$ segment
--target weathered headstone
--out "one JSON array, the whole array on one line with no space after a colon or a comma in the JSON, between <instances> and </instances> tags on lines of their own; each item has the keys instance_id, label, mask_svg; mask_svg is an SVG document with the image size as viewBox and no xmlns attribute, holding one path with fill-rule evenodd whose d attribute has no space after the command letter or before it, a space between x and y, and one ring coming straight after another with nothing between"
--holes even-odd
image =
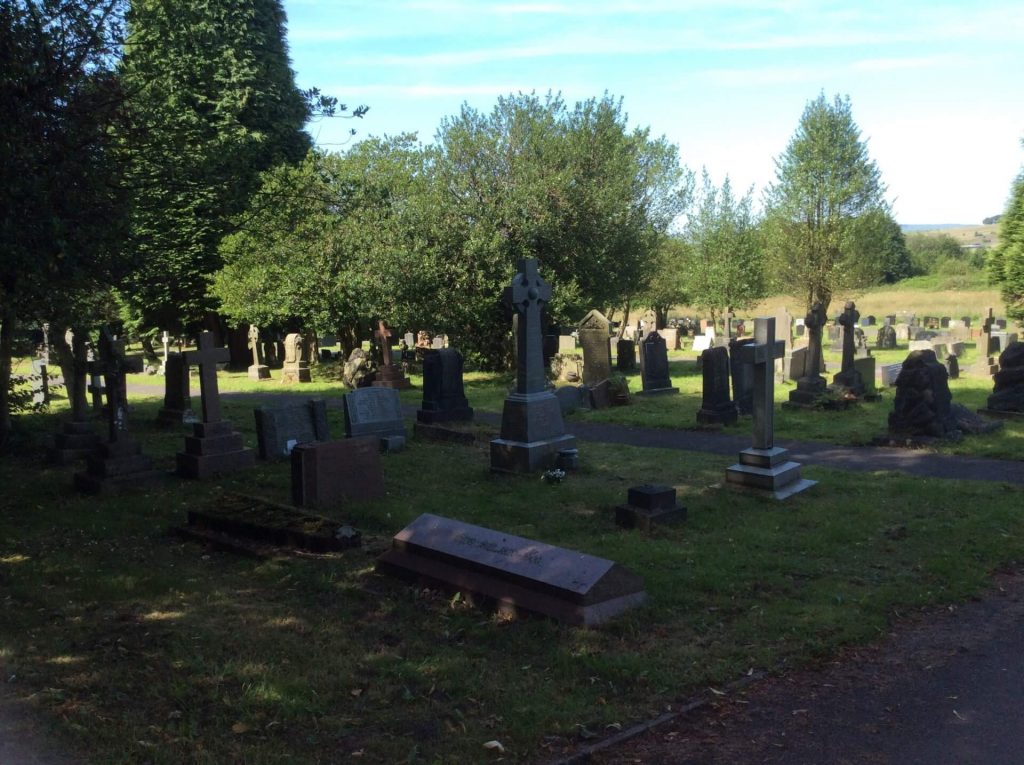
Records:
<instances>
[{"instance_id":1,"label":"weathered headstone","mask_svg":"<svg viewBox=\"0 0 1024 765\"><path fill-rule=\"evenodd\" d=\"M271 375L268 366L263 363L262 350L262 346L259 340L259 328L255 325L250 325L248 332L249 345L252 351L252 356L253 362L248 368L248 378L255 380L269 379Z\"/></svg>"},{"instance_id":2,"label":"weathered headstone","mask_svg":"<svg viewBox=\"0 0 1024 765\"><path fill-rule=\"evenodd\" d=\"M794 349L782 359L782 370L781 379L784 381L793 382L797 381L806 374L806 369L808 354L808 350L806 346L801 346Z\"/></svg>"},{"instance_id":3,"label":"weathered headstone","mask_svg":"<svg viewBox=\"0 0 1024 765\"><path fill-rule=\"evenodd\" d=\"M379 444L376 437L359 437L335 441L316 442L296 445L291 452L291 473L292 501L297 506L323 510L336 509L345 502L382 498L385 494Z\"/></svg>"},{"instance_id":4,"label":"weathered headstone","mask_svg":"<svg viewBox=\"0 0 1024 765\"><path fill-rule=\"evenodd\" d=\"M523 609L543 614L570 625L595 626L645 601L646 597L640 577L610 560L434 515L423 514L395 536L392 548L378 559L378 568L389 573L412 578L424 577L453 587L464 593L475 593L494 600L504 609Z\"/></svg>"},{"instance_id":5,"label":"weathered headstone","mask_svg":"<svg viewBox=\"0 0 1024 765\"><path fill-rule=\"evenodd\" d=\"M789 392L789 404L794 406L807 407L813 406L826 390L827 386L826 380L821 376L822 342L822 330L826 320L824 312L820 303L816 302L804 319L808 340L806 361L804 375L797 380L797 390Z\"/></svg>"},{"instance_id":6,"label":"weathered headstone","mask_svg":"<svg viewBox=\"0 0 1024 765\"><path fill-rule=\"evenodd\" d=\"M665 342L667 350L678 350L680 346L680 336L678 328L674 327L666 327L659 330L658 331Z\"/></svg>"},{"instance_id":7,"label":"weathered headstone","mask_svg":"<svg viewBox=\"0 0 1024 765\"><path fill-rule=\"evenodd\" d=\"M303 403L257 407L254 412L259 458L268 460L282 459L288 456L296 445L320 441L327 441L331 438L327 416L326 403L323 399L313 399Z\"/></svg>"},{"instance_id":8,"label":"weathered headstone","mask_svg":"<svg viewBox=\"0 0 1024 765\"><path fill-rule=\"evenodd\" d=\"M127 488L136 488L150 483L162 476L152 468L152 458L142 453L141 447L130 435L129 430L127 402L124 395L124 342L114 338L108 328L101 330L99 349L99 365L104 376L107 400L108 443L98 444L93 452L86 457L87 467L85 472L75 473L73 480L77 489L85 493L116 493Z\"/></svg>"},{"instance_id":9,"label":"weathered headstone","mask_svg":"<svg viewBox=\"0 0 1024 765\"><path fill-rule=\"evenodd\" d=\"M958 356L954 354L950 354L945 358L944 363L949 379L954 380L959 378L959 363Z\"/></svg>"},{"instance_id":10,"label":"weathered headstone","mask_svg":"<svg viewBox=\"0 0 1024 765\"><path fill-rule=\"evenodd\" d=\"M730 373L733 391L732 395L739 415L750 415L753 411L753 369L751 365L740 360L743 355L739 352L744 346L754 343L753 338L732 338L729 342Z\"/></svg>"},{"instance_id":11,"label":"weathered headstone","mask_svg":"<svg viewBox=\"0 0 1024 765\"><path fill-rule=\"evenodd\" d=\"M784 305L777 310L775 315L777 336L785 343L785 348L786 352L791 352L793 345L793 317Z\"/></svg>"},{"instance_id":12,"label":"weathered headstone","mask_svg":"<svg viewBox=\"0 0 1024 765\"><path fill-rule=\"evenodd\" d=\"M157 415L157 424L164 426L179 426L185 424L193 424L199 420L191 406L189 368L182 353L170 352L164 366L164 372L165 392L163 404Z\"/></svg>"},{"instance_id":13,"label":"weathered headstone","mask_svg":"<svg viewBox=\"0 0 1024 765\"><path fill-rule=\"evenodd\" d=\"M462 355L454 348L439 349L425 352L423 363L423 397L420 409L417 412L417 422L428 424L455 421L469 421L473 419L473 411L464 392Z\"/></svg>"},{"instance_id":14,"label":"weathered headstone","mask_svg":"<svg viewBox=\"0 0 1024 765\"><path fill-rule=\"evenodd\" d=\"M576 440L572 435L566 434L559 401L547 387L542 345L541 318L543 307L551 298L551 287L538 275L536 258L519 260L518 272L504 294L504 299L517 314L517 363L516 390L505 399L500 436L490 442L490 463L492 471L527 472L553 464L560 450L575 448Z\"/></svg>"},{"instance_id":15,"label":"weathered headstone","mask_svg":"<svg viewBox=\"0 0 1024 765\"><path fill-rule=\"evenodd\" d=\"M619 372L631 372L635 370L637 365L636 350L636 346L631 339L622 338L617 341L616 346L616 367Z\"/></svg>"},{"instance_id":16,"label":"weathered headstone","mask_svg":"<svg viewBox=\"0 0 1024 765\"><path fill-rule=\"evenodd\" d=\"M399 390L411 388L411 384L406 377L400 364L395 364L392 353L392 332L388 329L383 321L379 321L375 335L381 354L381 359L376 376L372 384L375 387Z\"/></svg>"},{"instance_id":17,"label":"weathered headstone","mask_svg":"<svg viewBox=\"0 0 1024 765\"><path fill-rule=\"evenodd\" d=\"M217 377L217 365L230 360L230 349L216 347L213 333L203 331L199 336L197 351L185 351L185 364L197 366L199 371L201 399L202 421L193 424L193 435L185 437L185 450L176 454L177 475L186 478L201 479L253 466L255 462L255 455L252 449L245 447L241 434L233 430L231 423L222 419Z\"/></svg>"},{"instance_id":18,"label":"weathered headstone","mask_svg":"<svg viewBox=\"0 0 1024 765\"><path fill-rule=\"evenodd\" d=\"M343 397L346 437L350 438L368 435L384 438L394 436L405 438L407 434L402 414L400 397L397 390L389 388L373 387L355 389Z\"/></svg>"},{"instance_id":19,"label":"weathered headstone","mask_svg":"<svg viewBox=\"0 0 1024 765\"><path fill-rule=\"evenodd\" d=\"M284 343L284 352L281 382L286 383L304 383L311 382L311 372L309 366L308 350L303 336L299 333L291 333L286 336Z\"/></svg>"},{"instance_id":20,"label":"weathered headstone","mask_svg":"<svg viewBox=\"0 0 1024 765\"><path fill-rule=\"evenodd\" d=\"M738 463L726 469L726 481L731 487L766 493L776 499L784 499L813 486L817 482L801 478L801 464L787 459L788 450L774 446L774 379L773 374L774 360L784 354L784 342L774 340L774 318L755 318L754 344L744 345L738 349L740 360L754 366L754 385L753 436L752 447L741 451Z\"/></svg>"},{"instance_id":21,"label":"weathered headstone","mask_svg":"<svg viewBox=\"0 0 1024 765\"><path fill-rule=\"evenodd\" d=\"M732 424L738 420L738 412L730 396L729 353L724 347L706 349L701 355L703 381L702 404L696 415L697 422L702 425Z\"/></svg>"},{"instance_id":22,"label":"weathered headstone","mask_svg":"<svg viewBox=\"0 0 1024 765\"><path fill-rule=\"evenodd\" d=\"M831 390L845 397L851 397L862 398L865 392L864 383L854 364L855 352L855 330L860 314L856 309L853 301L847 301L839 321L843 329L842 363L840 372L834 376Z\"/></svg>"},{"instance_id":23,"label":"weathered headstone","mask_svg":"<svg viewBox=\"0 0 1024 765\"><path fill-rule=\"evenodd\" d=\"M657 330L648 334L640 343L640 358L642 393L647 395L662 394L673 394L678 393L679 388L673 387L670 376L666 342Z\"/></svg>"},{"instance_id":24,"label":"weathered headstone","mask_svg":"<svg viewBox=\"0 0 1024 765\"><path fill-rule=\"evenodd\" d=\"M595 309L590 311L579 324L578 329L579 340L583 353L583 382L588 385L595 385L602 380L609 378L611 373L610 324L607 318L599 311Z\"/></svg>"},{"instance_id":25,"label":"weathered headstone","mask_svg":"<svg viewBox=\"0 0 1024 765\"><path fill-rule=\"evenodd\" d=\"M887 322L880 327L876 336L876 348L882 350L896 349L897 339L895 328Z\"/></svg>"},{"instance_id":26,"label":"weathered headstone","mask_svg":"<svg viewBox=\"0 0 1024 765\"><path fill-rule=\"evenodd\" d=\"M571 335L558 335L558 353L563 354L571 354L576 352L576 339Z\"/></svg>"},{"instance_id":27,"label":"weathered headstone","mask_svg":"<svg viewBox=\"0 0 1024 765\"><path fill-rule=\"evenodd\" d=\"M678 505L676 498L676 490L668 486L646 484L629 488L627 494L627 504L615 507L615 518L616 524L625 528L638 528L648 532L656 526L678 523L686 520L686 508Z\"/></svg>"},{"instance_id":28,"label":"weathered headstone","mask_svg":"<svg viewBox=\"0 0 1024 765\"><path fill-rule=\"evenodd\" d=\"M691 349L696 353L700 354L714 346L714 335L701 334L694 337L693 343Z\"/></svg>"},{"instance_id":29,"label":"weathered headstone","mask_svg":"<svg viewBox=\"0 0 1024 765\"><path fill-rule=\"evenodd\" d=\"M859 375L864 387L864 394L865 398L873 399L877 394L877 389L875 384L876 366L876 359L870 355L854 359L854 366Z\"/></svg>"}]
</instances>

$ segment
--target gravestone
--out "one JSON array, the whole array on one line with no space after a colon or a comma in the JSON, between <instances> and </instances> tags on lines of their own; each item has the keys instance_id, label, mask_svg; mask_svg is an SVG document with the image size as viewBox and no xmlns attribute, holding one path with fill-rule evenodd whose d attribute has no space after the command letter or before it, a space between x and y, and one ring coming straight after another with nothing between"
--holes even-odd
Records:
<instances>
[{"instance_id":1,"label":"gravestone","mask_svg":"<svg viewBox=\"0 0 1024 765\"><path fill-rule=\"evenodd\" d=\"M571 354L576 352L576 339L571 335L558 335L558 354Z\"/></svg>"},{"instance_id":2,"label":"gravestone","mask_svg":"<svg viewBox=\"0 0 1024 765\"><path fill-rule=\"evenodd\" d=\"M741 356L740 349L754 342L753 338L734 338L729 341L729 361L733 400L739 415L750 415L753 411L753 369L751 365L740 361Z\"/></svg>"},{"instance_id":3,"label":"gravestone","mask_svg":"<svg viewBox=\"0 0 1024 765\"><path fill-rule=\"evenodd\" d=\"M151 458L143 453L140 444L130 437L127 402L124 396L125 363L124 358L124 341L115 339L108 328L103 328L100 335L99 350L100 358L96 368L101 370L104 376L107 400L108 443L98 444L92 453L86 457L86 472L75 473L73 478L75 487L85 493L117 493L125 489L142 487L162 477L159 472L153 469Z\"/></svg>"},{"instance_id":4,"label":"gravestone","mask_svg":"<svg viewBox=\"0 0 1024 765\"><path fill-rule=\"evenodd\" d=\"M421 406L417 413L417 422L428 424L457 421L472 421L474 413L464 392L462 355L454 348L425 351L423 363L423 396Z\"/></svg>"},{"instance_id":5,"label":"gravestone","mask_svg":"<svg viewBox=\"0 0 1024 765\"><path fill-rule=\"evenodd\" d=\"M615 507L615 523L623 528L638 528L649 533L655 526L685 522L687 512L685 507L679 506L676 500L676 490L668 486L646 484L629 488L627 494L627 504Z\"/></svg>"},{"instance_id":6,"label":"gravestone","mask_svg":"<svg viewBox=\"0 0 1024 765\"><path fill-rule=\"evenodd\" d=\"M281 382L286 383L307 383L312 381L309 363L308 350L303 336L299 333L291 333L285 336Z\"/></svg>"},{"instance_id":7,"label":"gravestone","mask_svg":"<svg viewBox=\"0 0 1024 765\"><path fill-rule=\"evenodd\" d=\"M806 360L804 371L804 375L798 379L796 390L791 391L789 395L789 405L801 407L812 407L826 391L827 387L826 381L821 375L822 345L822 329L826 321L824 312L820 303L816 301L804 319L808 340Z\"/></svg>"},{"instance_id":8,"label":"gravestone","mask_svg":"<svg viewBox=\"0 0 1024 765\"><path fill-rule=\"evenodd\" d=\"M447 336L442 334L434 336L431 342L431 348L435 350L439 350L447 347Z\"/></svg>"},{"instance_id":9,"label":"gravestone","mask_svg":"<svg viewBox=\"0 0 1024 765\"><path fill-rule=\"evenodd\" d=\"M1024 343L1014 341L999 355L999 368L993 377L993 391L987 401L987 409L978 411L985 414L1007 418L1024 418Z\"/></svg>"},{"instance_id":10,"label":"gravestone","mask_svg":"<svg viewBox=\"0 0 1024 765\"><path fill-rule=\"evenodd\" d=\"M791 351L793 346L793 317L784 306L778 309L775 315L776 325L776 330L779 337L785 344L785 350L787 353Z\"/></svg>"},{"instance_id":11,"label":"gravestone","mask_svg":"<svg viewBox=\"0 0 1024 765\"><path fill-rule=\"evenodd\" d=\"M405 438L407 434L402 414L400 398L397 389L377 387L366 387L357 389L344 395L343 402L345 421L345 432L347 438L371 435L380 438L396 437Z\"/></svg>"},{"instance_id":12,"label":"gravestone","mask_svg":"<svg viewBox=\"0 0 1024 765\"><path fill-rule=\"evenodd\" d=\"M895 349L897 344L896 330L887 322L879 328L876 338L876 348L882 350Z\"/></svg>"},{"instance_id":13,"label":"gravestone","mask_svg":"<svg viewBox=\"0 0 1024 765\"><path fill-rule=\"evenodd\" d=\"M616 367L619 372L631 372L635 370L637 365L636 350L636 346L631 339L622 338L617 341L616 346Z\"/></svg>"},{"instance_id":14,"label":"gravestone","mask_svg":"<svg viewBox=\"0 0 1024 765\"><path fill-rule=\"evenodd\" d=\"M794 348L787 356L783 357L782 361L781 380L789 382L793 382L797 381L806 374L806 369L808 354L808 350L806 346Z\"/></svg>"},{"instance_id":15,"label":"gravestone","mask_svg":"<svg viewBox=\"0 0 1024 765\"><path fill-rule=\"evenodd\" d=\"M414 333L410 332L406 332L403 338L407 348L412 349L416 344L416 339Z\"/></svg>"},{"instance_id":16,"label":"gravestone","mask_svg":"<svg viewBox=\"0 0 1024 765\"><path fill-rule=\"evenodd\" d=\"M610 324L607 318L599 311L595 309L590 311L579 324L578 329L579 340L583 353L583 382L587 385L595 385L611 376Z\"/></svg>"},{"instance_id":17,"label":"gravestone","mask_svg":"<svg viewBox=\"0 0 1024 765\"><path fill-rule=\"evenodd\" d=\"M392 332L388 329L383 321L379 321L377 330L375 334L381 355L381 359L376 376L372 383L374 387L398 390L408 389L412 387L400 364L395 364L392 353Z\"/></svg>"},{"instance_id":18,"label":"gravestone","mask_svg":"<svg viewBox=\"0 0 1024 765\"><path fill-rule=\"evenodd\" d=\"M695 335L692 345L691 350L699 354L713 347L714 343L714 336L706 334Z\"/></svg>"},{"instance_id":19,"label":"gravestone","mask_svg":"<svg viewBox=\"0 0 1024 765\"><path fill-rule=\"evenodd\" d=\"M940 317L940 328L948 328L950 324L951 317L947 316L942 316L944 317Z\"/></svg>"},{"instance_id":20,"label":"gravestone","mask_svg":"<svg viewBox=\"0 0 1024 765\"><path fill-rule=\"evenodd\" d=\"M564 415L581 408L590 409L590 392L587 387L580 385L567 385L555 388L554 394L559 402L561 412Z\"/></svg>"},{"instance_id":21,"label":"gravestone","mask_svg":"<svg viewBox=\"0 0 1024 765\"><path fill-rule=\"evenodd\" d=\"M680 389L673 387L670 377L666 343L658 330L648 334L640 343L640 358L642 393L647 395L664 394L676 394Z\"/></svg>"},{"instance_id":22,"label":"gravestone","mask_svg":"<svg viewBox=\"0 0 1024 765\"><path fill-rule=\"evenodd\" d=\"M296 506L325 510L336 509L346 502L379 499L385 496L379 441L376 437L368 436L341 440L297 444L291 451L291 477L292 501Z\"/></svg>"},{"instance_id":23,"label":"gravestone","mask_svg":"<svg viewBox=\"0 0 1024 765\"><path fill-rule=\"evenodd\" d=\"M944 361L944 365L947 371L948 377L951 381L959 378L959 363L958 356L954 354L949 354Z\"/></svg>"},{"instance_id":24,"label":"gravestone","mask_svg":"<svg viewBox=\"0 0 1024 765\"><path fill-rule=\"evenodd\" d=\"M978 358L975 364L971 366L970 371L975 374L992 376L999 370L995 359L992 335L994 323L993 309L989 307L982 326L982 334L975 345Z\"/></svg>"},{"instance_id":25,"label":"gravestone","mask_svg":"<svg viewBox=\"0 0 1024 765\"><path fill-rule=\"evenodd\" d=\"M252 449L246 448L241 434L233 430L230 422L222 420L217 377L217 365L230 359L230 349L216 347L213 334L205 330L199 336L197 350L184 352L185 364L197 366L199 371L201 399L202 421L193 424L193 435L185 437L185 450L176 454L177 475L184 478L202 479L253 466L255 462L255 455Z\"/></svg>"},{"instance_id":26,"label":"gravestone","mask_svg":"<svg viewBox=\"0 0 1024 765\"><path fill-rule=\"evenodd\" d=\"M866 335L860 327L855 327L853 332L854 336L854 360L871 356L870 350L867 343Z\"/></svg>"},{"instance_id":27,"label":"gravestone","mask_svg":"<svg viewBox=\"0 0 1024 765\"><path fill-rule=\"evenodd\" d=\"M904 343L909 342L911 335L911 328L909 324L903 323L896 323L894 326L894 330L897 343Z\"/></svg>"},{"instance_id":28,"label":"gravestone","mask_svg":"<svg viewBox=\"0 0 1024 765\"><path fill-rule=\"evenodd\" d=\"M678 350L680 346L680 336L678 328L674 327L666 327L658 330L659 333L666 345L666 350Z\"/></svg>"},{"instance_id":29,"label":"gravestone","mask_svg":"<svg viewBox=\"0 0 1024 765\"><path fill-rule=\"evenodd\" d=\"M551 287L538 275L536 258L526 258L519 261L517 274L504 293L504 301L513 308L517 318L517 361L516 390L505 399L500 436L490 442L490 464L492 471L529 472L553 464L560 450L576 448L576 440L572 435L566 434L559 401L547 387L542 342L541 313L551 297Z\"/></svg>"},{"instance_id":30,"label":"gravestone","mask_svg":"<svg viewBox=\"0 0 1024 765\"><path fill-rule=\"evenodd\" d=\"M282 367L283 363L283 353L279 352L279 344L277 340L268 339L262 342L262 346L264 363L271 369L277 369Z\"/></svg>"},{"instance_id":31,"label":"gravestone","mask_svg":"<svg viewBox=\"0 0 1024 765\"><path fill-rule=\"evenodd\" d=\"M854 364L855 352L855 329L860 316L853 301L847 301L839 321L843 329L842 362L841 371L833 377L833 382L830 388L833 392L847 398L851 397L862 398L865 392L864 382Z\"/></svg>"},{"instance_id":32,"label":"gravestone","mask_svg":"<svg viewBox=\"0 0 1024 765\"><path fill-rule=\"evenodd\" d=\"M914 440L922 438L958 439L961 435L952 411L952 399L948 386L948 375L946 369L937 359L931 350L911 351L905 360L896 382L896 392L893 411L889 414L888 421L890 437L897 440Z\"/></svg>"},{"instance_id":33,"label":"gravestone","mask_svg":"<svg viewBox=\"0 0 1024 765\"><path fill-rule=\"evenodd\" d=\"M62 423L61 431L54 435L54 442L48 453L52 463L62 465L69 464L75 460L85 458L97 448L99 440L89 421L89 414L85 388L87 372L86 332L83 328L68 329L65 340L71 351L71 379L66 384L71 406L71 419Z\"/></svg>"},{"instance_id":34,"label":"gravestone","mask_svg":"<svg viewBox=\"0 0 1024 765\"><path fill-rule=\"evenodd\" d=\"M754 368L753 447L740 451L739 462L726 469L727 484L734 488L763 493L775 499L784 499L813 486L817 482L801 478L801 465L787 458L788 450L774 446L773 416L774 412L774 360L784 354L784 342L774 340L774 318L755 318L754 343L738 347L738 356L742 363L750 363Z\"/></svg>"},{"instance_id":35,"label":"gravestone","mask_svg":"<svg viewBox=\"0 0 1024 765\"><path fill-rule=\"evenodd\" d=\"M250 325L248 333L249 345L252 351L252 357L253 363L248 368L248 375L249 379L257 380L268 379L271 377L269 367L263 363L262 348L259 338L259 328L255 325Z\"/></svg>"},{"instance_id":36,"label":"gravestone","mask_svg":"<svg viewBox=\"0 0 1024 765\"><path fill-rule=\"evenodd\" d=\"M288 456L296 445L320 441L327 441L331 439L326 409L326 402L322 399L313 399L303 403L257 407L254 412L259 458L266 460L282 459Z\"/></svg>"},{"instance_id":37,"label":"gravestone","mask_svg":"<svg viewBox=\"0 0 1024 765\"><path fill-rule=\"evenodd\" d=\"M44 408L48 406L50 402L49 380L48 367L47 363L43 358L32 359L31 366L32 373L31 378L32 402L35 407L40 407Z\"/></svg>"},{"instance_id":38,"label":"gravestone","mask_svg":"<svg viewBox=\"0 0 1024 765\"><path fill-rule=\"evenodd\" d=\"M734 424L738 418L738 412L730 397L729 354L725 348L718 347L705 350L701 357L702 374L703 378L702 405L696 415L697 422L702 425Z\"/></svg>"},{"instance_id":39,"label":"gravestone","mask_svg":"<svg viewBox=\"0 0 1024 765\"><path fill-rule=\"evenodd\" d=\"M183 354L176 352L170 352L164 366L165 394L163 404L157 415L157 424L163 426L193 424L199 420L191 406L189 369Z\"/></svg>"},{"instance_id":40,"label":"gravestone","mask_svg":"<svg viewBox=\"0 0 1024 765\"><path fill-rule=\"evenodd\" d=\"M879 365L879 372L880 384L884 387L894 387L903 365L902 361L892 364L885 364Z\"/></svg>"},{"instance_id":41,"label":"gravestone","mask_svg":"<svg viewBox=\"0 0 1024 765\"><path fill-rule=\"evenodd\" d=\"M589 393L590 408L594 410L602 410L613 406L613 394L610 378L606 378L595 384L588 386L584 386Z\"/></svg>"},{"instance_id":42,"label":"gravestone","mask_svg":"<svg viewBox=\"0 0 1024 765\"><path fill-rule=\"evenodd\" d=\"M474 593L496 601L501 609L523 609L545 615L571 625L595 626L646 600L642 579L613 561L439 516L424 513L394 537L392 548L378 559L378 570L408 578L424 578L442 583L463 593Z\"/></svg>"},{"instance_id":43,"label":"gravestone","mask_svg":"<svg viewBox=\"0 0 1024 765\"><path fill-rule=\"evenodd\" d=\"M877 393L875 382L876 368L876 359L871 356L866 356L854 359L854 366L859 375L864 387L864 397L873 399Z\"/></svg>"}]
</instances>

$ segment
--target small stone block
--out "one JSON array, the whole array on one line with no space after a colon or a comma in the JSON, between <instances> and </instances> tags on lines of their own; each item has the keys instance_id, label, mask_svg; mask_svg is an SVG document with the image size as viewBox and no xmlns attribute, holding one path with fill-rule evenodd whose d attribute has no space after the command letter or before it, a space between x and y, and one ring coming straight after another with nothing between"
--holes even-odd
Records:
<instances>
[{"instance_id":1,"label":"small stone block","mask_svg":"<svg viewBox=\"0 0 1024 765\"><path fill-rule=\"evenodd\" d=\"M255 465L255 452L251 449L245 448L240 450L219 454L212 454L202 455L179 451L176 455L177 474L182 477L198 479L203 479L213 476L251 467Z\"/></svg>"},{"instance_id":2,"label":"small stone block","mask_svg":"<svg viewBox=\"0 0 1024 765\"><path fill-rule=\"evenodd\" d=\"M406 445L406 436L388 435L380 437L380 446L381 452L385 454L399 452L405 449Z\"/></svg>"},{"instance_id":3,"label":"small stone block","mask_svg":"<svg viewBox=\"0 0 1024 765\"><path fill-rule=\"evenodd\" d=\"M785 461L789 450L779 447L774 447L770 449L747 448L741 451L739 455L740 464L750 466L762 468L771 468Z\"/></svg>"},{"instance_id":4,"label":"small stone block","mask_svg":"<svg viewBox=\"0 0 1024 765\"><path fill-rule=\"evenodd\" d=\"M562 470L576 470L579 466L579 453L577 448L559 450L556 460L556 467Z\"/></svg>"},{"instance_id":5,"label":"small stone block","mask_svg":"<svg viewBox=\"0 0 1024 765\"><path fill-rule=\"evenodd\" d=\"M671 509L676 507L676 489L667 486L647 484L629 488L627 494L627 503L631 506L647 510L656 510Z\"/></svg>"},{"instance_id":6,"label":"small stone block","mask_svg":"<svg viewBox=\"0 0 1024 765\"><path fill-rule=\"evenodd\" d=\"M615 523L621 527L629 529L636 528L649 533L656 525L667 525L684 522L687 515L686 508L677 506L653 509L638 507L631 505L615 507Z\"/></svg>"}]
</instances>

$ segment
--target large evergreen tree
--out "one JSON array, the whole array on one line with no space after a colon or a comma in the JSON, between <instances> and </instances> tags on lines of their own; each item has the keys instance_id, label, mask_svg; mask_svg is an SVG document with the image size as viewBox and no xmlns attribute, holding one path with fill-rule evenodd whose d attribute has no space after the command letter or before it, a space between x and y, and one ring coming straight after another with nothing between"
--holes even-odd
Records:
<instances>
[{"instance_id":1,"label":"large evergreen tree","mask_svg":"<svg viewBox=\"0 0 1024 765\"><path fill-rule=\"evenodd\" d=\"M1003 299L1006 305L1007 314L1018 320L1024 320L1024 169L1015 180L1007 208L999 221L999 244L992 253L989 268L993 281L1001 286Z\"/></svg>"},{"instance_id":2,"label":"large evergreen tree","mask_svg":"<svg viewBox=\"0 0 1024 765\"><path fill-rule=\"evenodd\" d=\"M310 112L307 102L295 85L284 40L285 16L279 0L136 0L129 15L129 37L120 73L130 97L130 127L121 138L131 169L129 181L133 197L132 246L143 262L123 290L126 304L139 315L141 325L176 330L193 327L217 306L207 294L209 278L220 267L219 243L258 186L260 173L282 162L299 162L311 145L303 126Z\"/></svg>"},{"instance_id":3,"label":"large evergreen tree","mask_svg":"<svg viewBox=\"0 0 1024 765\"><path fill-rule=\"evenodd\" d=\"M830 103L823 93L807 104L796 132L781 156L776 159L776 181L768 188L765 201L768 256L778 283L803 295L809 307L819 301L826 310L838 290L861 287L879 281L887 267L881 254L886 250L886 227L865 224L865 215L877 220L880 213L888 213L880 171L872 159L853 119L849 98L836 97Z\"/></svg>"}]
</instances>

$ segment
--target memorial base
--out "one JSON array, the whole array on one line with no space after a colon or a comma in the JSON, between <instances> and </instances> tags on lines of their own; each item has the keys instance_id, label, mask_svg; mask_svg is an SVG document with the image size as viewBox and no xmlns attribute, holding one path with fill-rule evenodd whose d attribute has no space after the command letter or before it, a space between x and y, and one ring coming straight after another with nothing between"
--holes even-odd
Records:
<instances>
[{"instance_id":1,"label":"memorial base","mask_svg":"<svg viewBox=\"0 0 1024 765\"><path fill-rule=\"evenodd\" d=\"M526 394L514 393L507 397L504 404L500 437L491 441L491 469L495 471L523 473L554 466L559 450L576 448L575 437L564 432L564 424L558 399L550 390Z\"/></svg>"},{"instance_id":2,"label":"memorial base","mask_svg":"<svg viewBox=\"0 0 1024 765\"><path fill-rule=\"evenodd\" d=\"M262 380L271 378L269 367L265 365L250 365L248 368L248 378L254 380Z\"/></svg>"},{"instance_id":3,"label":"memorial base","mask_svg":"<svg viewBox=\"0 0 1024 765\"><path fill-rule=\"evenodd\" d=\"M696 417L698 424L703 425L730 425L736 423L738 419L738 412L735 405L731 402L727 405L723 405L716 408L703 408L698 411Z\"/></svg>"},{"instance_id":4,"label":"memorial base","mask_svg":"<svg viewBox=\"0 0 1024 765\"><path fill-rule=\"evenodd\" d=\"M133 489L151 484L163 478L165 474L152 468L152 458L141 453L141 446L135 441L124 438L116 442L98 445L86 458L87 467L85 472L75 473L73 478L75 487L82 493L93 494L117 494L127 489Z\"/></svg>"},{"instance_id":5,"label":"memorial base","mask_svg":"<svg viewBox=\"0 0 1024 765\"><path fill-rule=\"evenodd\" d=\"M564 435L553 439L530 442L517 442L499 438L490 441L491 470L498 472L527 473L542 469L554 467L557 462L559 451L567 449L572 449L576 447L575 437L571 435Z\"/></svg>"},{"instance_id":6,"label":"memorial base","mask_svg":"<svg viewBox=\"0 0 1024 765\"><path fill-rule=\"evenodd\" d=\"M626 528L638 528L649 533L655 526L679 523L685 521L687 513L686 508L679 506L676 501L676 491L673 487L648 484L630 488L627 495L627 504L615 507L615 520L617 525Z\"/></svg>"},{"instance_id":7,"label":"memorial base","mask_svg":"<svg viewBox=\"0 0 1024 765\"><path fill-rule=\"evenodd\" d=\"M244 447L241 434L233 431L230 423L224 421L213 423L195 423L193 435L185 438L185 451L176 454L177 475L185 478L204 479L212 476L250 467L255 464L255 454L252 449Z\"/></svg>"},{"instance_id":8,"label":"memorial base","mask_svg":"<svg viewBox=\"0 0 1024 765\"><path fill-rule=\"evenodd\" d=\"M669 387L649 388L638 392L634 395L643 396L667 395L678 394L680 388L668 386Z\"/></svg>"},{"instance_id":9,"label":"memorial base","mask_svg":"<svg viewBox=\"0 0 1024 765\"><path fill-rule=\"evenodd\" d=\"M473 408L468 406L450 408L448 409L440 410L421 409L417 410L417 422L421 423L430 424L449 422L468 422L473 420L474 414Z\"/></svg>"},{"instance_id":10,"label":"memorial base","mask_svg":"<svg viewBox=\"0 0 1024 765\"><path fill-rule=\"evenodd\" d=\"M159 426L166 427L188 425L193 425L199 421L197 415L191 408L185 409L161 408L158 413L156 422Z\"/></svg>"},{"instance_id":11,"label":"memorial base","mask_svg":"<svg viewBox=\"0 0 1024 765\"><path fill-rule=\"evenodd\" d=\"M828 394L826 381L823 377L802 378L797 381L797 389L789 393L789 405L804 408L814 408L822 397Z\"/></svg>"},{"instance_id":12,"label":"memorial base","mask_svg":"<svg viewBox=\"0 0 1024 765\"><path fill-rule=\"evenodd\" d=\"M282 375L281 379L282 383L306 383L311 382L311 373L307 362L302 362L302 365L289 365L287 364L282 367Z\"/></svg>"},{"instance_id":13,"label":"memorial base","mask_svg":"<svg viewBox=\"0 0 1024 765\"><path fill-rule=\"evenodd\" d=\"M71 421L63 424L62 430L53 436L54 444L49 450L49 456L51 463L59 465L67 465L86 457L94 452L99 444L99 439L89 422L81 422Z\"/></svg>"},{"instance_id":14,"label":"memorial base","mask_svg":"<svg viewBox=\"0 0 1024 765\"><path fill-rule=\"evenodd\" d=\"M377 371L376 376L372 384L375 387L381 387L402 390L413 387L401 369L395 366L380 366Z\"/></svg>"},{"instance_id":15,"label":"memorial base","mask_svg":"<svg viewBox=\"0 0 1024 765\"><path fill-rule=\"evenodd\" d=\"M761 449L751 448L741 451L739 457L740 462L727 468L726 475L727 484L732 488L767 495L779 500L785 499L818 483L801 477L801 464L787 459L788 450L776 447L769 449Z\"/></svg>"}]
</instances>

